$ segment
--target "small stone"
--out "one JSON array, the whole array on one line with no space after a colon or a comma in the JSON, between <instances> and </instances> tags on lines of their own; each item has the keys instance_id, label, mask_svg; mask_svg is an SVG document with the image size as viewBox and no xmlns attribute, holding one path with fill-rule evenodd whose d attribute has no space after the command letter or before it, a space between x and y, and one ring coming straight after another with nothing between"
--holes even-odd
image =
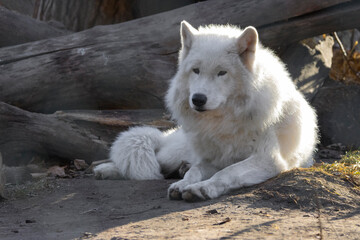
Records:
<instances>
[{"instance_id":1,"label":"small stone","mask_svg":"<svg viewBox=\"0 0 360 240\"><path fill-rule=\"evenodd\" d=\"M219 214L219 212L215 209L210 210L206 211L207 214Z\"/></svg>"}]
</instances>

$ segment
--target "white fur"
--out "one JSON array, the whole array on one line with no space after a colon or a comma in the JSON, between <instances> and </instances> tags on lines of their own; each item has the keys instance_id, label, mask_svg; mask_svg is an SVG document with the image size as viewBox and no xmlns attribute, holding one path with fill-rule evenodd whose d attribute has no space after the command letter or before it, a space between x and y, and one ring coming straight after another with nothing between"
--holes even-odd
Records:
<instances>
[{"instance_id":1,"label":"white fur","mask_svg":"<svg viewBox=\"0 0 360 240\"><path fill-rule=\"evenodd\" d=\"M149 127L134 127L128 131L120 133L110 149L110 158L113 162L102 164L94 168L95 177L98 179L128 179L139 180L164 179L163 175L169 174L178 169L183 162L194 162L195 157L189 146L186 138L181 130L173 129L166 132L162 132L157 129Z\"/></svg>"},{"instance_id":2,"label":"white fur","mask_svg":"<svg viewBox=\"0 0 360 240\"><path fill-rule=\"evenodd\" d=\"M269 50L259 45L257 31L251 27L242 30L232 26L218 26L212 25L195 29L186 22L182 22L181 27L182 48L179 54L179 62L178 71L171 81L166 98L167 106L181 127L171 133L164 133L148 127L133 129L120 135L113 145L110 155L113 165L106 167L98 166L94 172L105 177L116 175L108 169L116 167L116 172L124 179L161 179L163 174L176 170L183 161L191 163L191 167L182 180L171 185L168 192L170 199L184 199L190 201L217 197L233 189L260 183L286 170L296 167L307 167L312 165L312 157L317 141L316 115L314 111L295 87L283 63ZM196 106L193 99L195 94L205 95L208 101L202 106Z\"/></svg>"}]
</instances>

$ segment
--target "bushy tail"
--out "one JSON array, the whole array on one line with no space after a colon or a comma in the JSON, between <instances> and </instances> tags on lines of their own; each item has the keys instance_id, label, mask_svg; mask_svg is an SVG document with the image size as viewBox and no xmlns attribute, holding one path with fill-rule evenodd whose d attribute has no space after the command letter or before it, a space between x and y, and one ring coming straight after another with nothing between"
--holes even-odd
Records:
<instances>
[{"instance_id":1,"label":"bushy tail","mask_svg":"<svg viewBox=\"0 0 360 240\"><path fill-rule=\"evenodd\" d=\"M139 180L160 179L164 178L162 174L160 165L156 158L156 153L162 144L163 136L162 132L157 129L149 127L136 127L120 134L112 145L110 153L110 159L112 162L99 165L93 170L97 179L128 179Z\"/></svg>"}]
</instances>

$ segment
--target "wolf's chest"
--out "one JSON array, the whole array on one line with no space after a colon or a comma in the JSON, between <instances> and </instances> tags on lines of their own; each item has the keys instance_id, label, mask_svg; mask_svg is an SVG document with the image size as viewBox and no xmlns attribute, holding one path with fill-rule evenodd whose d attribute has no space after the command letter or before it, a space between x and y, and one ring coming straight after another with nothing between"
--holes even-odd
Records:
<instances>
[{"instance_id":1,"label":"wolf's chest","mask_svg":"<svg viewBox=\"0 0 360 240\"><path fill-rule=\"evenodd\" d=\"M193 145L197 154L201 157L202 161L206 161L218 168L222 169L237 162L244 160L250 156L254 152L256 140L248 136L236 135L228 136L222 135L220 136L213 136L210 138L202 137L204 138L194 139Z\"/></svg>"}]
</instances>

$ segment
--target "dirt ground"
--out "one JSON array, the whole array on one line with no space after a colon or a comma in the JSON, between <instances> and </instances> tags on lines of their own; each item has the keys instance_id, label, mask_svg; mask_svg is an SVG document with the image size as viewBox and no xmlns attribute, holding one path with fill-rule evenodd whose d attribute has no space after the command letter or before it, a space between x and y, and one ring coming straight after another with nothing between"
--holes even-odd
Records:
<instances>
[{"instance_id":1,"label":"dirt ground","mask_svg":"<svg viewBox=\"0 0 360 240\"><path fill-rule=\"evenodd\" d=\"M295 169L259 185L248 188L244 188L214 200L194 203L188 203L181 201L171 201L166 198L167 187L176 180L146 181L126 181L96 180L90 175L70 179L48 178L16 186L7 186L7 200L0 202L0 240L77 239L253 239L360 239L360 192L350 184L337 177L319 171ZM326 155L330 152L322 152Z\"/></svg>"}]
</instances>

